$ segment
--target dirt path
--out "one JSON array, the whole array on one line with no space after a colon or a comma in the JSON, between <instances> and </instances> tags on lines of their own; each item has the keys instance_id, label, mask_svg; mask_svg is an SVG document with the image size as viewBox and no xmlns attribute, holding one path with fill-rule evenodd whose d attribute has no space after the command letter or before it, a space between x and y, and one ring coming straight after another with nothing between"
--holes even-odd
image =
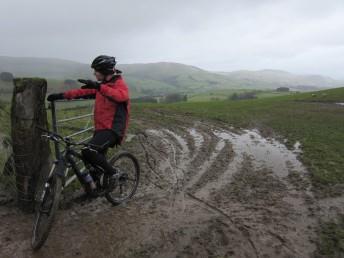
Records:
<instances>
[{"instance_id":1,"label":"dirt path","mask_svg":"<svg viewBox=\"0 0 344 258\"><path fill-rule=\"evenodd\" d=\"M145 120L135 122L143 128L141 132L131 137L125 148L133 152L140 160L142 168L142 178L138 194L131 202L114 208L102 199L72 205L68 209L60 210L57 220L46 244L39 253L32 253L29 246L32 217L23 215L10 207L1 207L0 257L188 257L312 257L315 250L314 233L320 211L311 193L306 171L296 157L300 151L298 145L292 152L276 140L263 138L257 131L235 132L232 128L199 121L185 121L181 120L177 123L158 123Z\"/></svg>"}]
</instances>

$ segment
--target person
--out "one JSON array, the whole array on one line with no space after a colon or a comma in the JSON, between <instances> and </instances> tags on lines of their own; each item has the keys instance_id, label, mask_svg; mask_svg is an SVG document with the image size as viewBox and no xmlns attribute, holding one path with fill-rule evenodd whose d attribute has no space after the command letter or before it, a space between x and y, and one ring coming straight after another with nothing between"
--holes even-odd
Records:
<instances>
[{"instance_id":1,"label":"person","mask_svg":"<svg viewBox=\"0 0 344 258\"><path fill-rule=\"evenodd\" d=\"M117 171L106 160L105 154L109 147L122 144L128 126L130 111L130 104L128 87L122 76L122 72L116 69L116 61L115 57L104 55L100 55L93 60L91 66L94 70L94 75L98 81L79 79L78 81L84 85L79 89L74 89L61 93L50 94L46 100L51 101L65 99L88 98L95 99L94 116L94 120L95 130L92 138L89 143L97 146L97 151L93 151L87 148L82 148L82 154L85 159L95 167L100 166L104 171L110 175L114 175Z\"/></svg>"}]
</instances>

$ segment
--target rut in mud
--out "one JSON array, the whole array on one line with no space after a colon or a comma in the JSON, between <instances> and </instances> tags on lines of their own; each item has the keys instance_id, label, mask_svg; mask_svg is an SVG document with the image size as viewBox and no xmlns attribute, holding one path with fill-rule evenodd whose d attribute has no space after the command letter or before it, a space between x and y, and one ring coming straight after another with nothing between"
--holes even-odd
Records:
<instances>
[{"instance_id":1,"label":"rut in mud","mask_svg":"<svg viewBox=\"0 0 344 258\"><path fill-rule=\"evenodd\" d=\"M60 210L54 227L46 244L39 253L33 254L29 248L32 217L23 215L10 208L2 209L0 217L3 222L0 234L0 256L35 257L69 257L75 254L84 257L312 257L315 250L314 234L318 213L316 203L311 193L306 170L297 159L297 155L300 151L296 145L294 150L288 150L284 145L273 139L265 139L256 131L236 131L232 128L199 121L182 121L171 124L156 123L137 120L142 127L140 132L129 137L125 147L139 158L142 168L141 183L136 197L127 204L112 208L104 199L72 204L68 209Z\"/></svg>"}]
</instances>

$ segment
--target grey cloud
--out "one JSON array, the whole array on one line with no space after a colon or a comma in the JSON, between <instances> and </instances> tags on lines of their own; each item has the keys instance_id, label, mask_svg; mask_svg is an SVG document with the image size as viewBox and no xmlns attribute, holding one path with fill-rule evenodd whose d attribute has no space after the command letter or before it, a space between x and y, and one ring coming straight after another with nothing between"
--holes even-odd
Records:
<instances>
[{"instance_id":1,"label":"grey cloud","mask_svg":"<svg viewBox=\"0 0 344 258\"><path fill-rule=\"evenodd\" d=\"M319 73L340 78L344 77L341 69L344 63L338 58L344 54L344 37L342 33L344 26L344 2L339 0L328 1L316 0L274 0L247 0L241 1L209 0L169 1L165 0L127 1L115 1L107 0L91 1L87 0L59 1L35 0L29 1L5 0L1 2L0 17L0 55L54 57L87 62L100 53L109 53L117 56L122 63L167 61L180 62L212 70L258 69L270 68L283 69L300 73Z\"/></svg>"}]
</instances>

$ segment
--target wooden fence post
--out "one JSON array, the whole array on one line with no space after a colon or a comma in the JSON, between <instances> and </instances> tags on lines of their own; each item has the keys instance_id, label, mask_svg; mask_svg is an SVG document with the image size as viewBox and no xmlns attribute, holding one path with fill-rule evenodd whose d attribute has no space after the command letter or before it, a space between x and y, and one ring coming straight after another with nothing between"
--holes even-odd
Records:
<instances>
[{"instance_id":1,"label":"wooden fence post","mask_svg":"<svg viewBox=\"0 0 344 258\"><path fill-rule=\"evenodd\" d=\"M47 80L38 78L16 78L14 81L14 88L12 100L11 115L11 133L15 166L18 207L25 212L32 212L34 209L34 198L36 191L42 184L43 180L49 171L51 163L51 153L48 140L41 138L42 133L36 126L47 128L47 115L45 107L45 98L47 90Z\"/></svg>"}]
</instances>

